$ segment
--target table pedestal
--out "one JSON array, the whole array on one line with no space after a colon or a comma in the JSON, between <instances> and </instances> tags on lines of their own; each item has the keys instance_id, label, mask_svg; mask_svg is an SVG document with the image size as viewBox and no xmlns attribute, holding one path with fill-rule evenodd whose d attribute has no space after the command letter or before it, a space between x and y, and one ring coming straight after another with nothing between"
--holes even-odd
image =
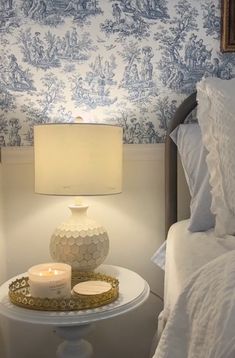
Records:
<instances>
[{"instance_id":1,"label":"table pedestal","mask_svg":"<svg viewBox=\"0 0 235 358\"><path fill-rule=\"evenodd\" d=\"M58 346L56 358L88 358L92 357L93 352L92 345L87 341L83 337L92 329L93 325L87 324L88 325L74 326L69 326L57 327L56 330L57 335L65 340Z\"/></svg>"}]
</instances>

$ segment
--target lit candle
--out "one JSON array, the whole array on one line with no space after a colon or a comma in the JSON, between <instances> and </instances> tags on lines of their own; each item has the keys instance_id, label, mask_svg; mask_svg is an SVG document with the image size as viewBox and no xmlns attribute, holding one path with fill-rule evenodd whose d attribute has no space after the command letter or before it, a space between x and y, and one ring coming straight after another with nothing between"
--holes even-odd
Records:
<instances>
[{"instance_id":1,"label":"lit candle","mask_svg":"<svg viewBox=\"0 0 235 358\"><path fill-rule=\"evenodd\" d=\"M29 281L30 290L31 296L35 297L46 298L69 298L71 295L71 266L63 263L46 263L31 267L28 271Z\"/></svg>"}]
</instances>

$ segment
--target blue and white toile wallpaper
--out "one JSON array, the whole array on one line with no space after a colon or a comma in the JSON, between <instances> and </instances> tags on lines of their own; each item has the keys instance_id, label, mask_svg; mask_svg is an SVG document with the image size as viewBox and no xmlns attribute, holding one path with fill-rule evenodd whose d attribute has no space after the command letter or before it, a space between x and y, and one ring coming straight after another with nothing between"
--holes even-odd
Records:
<instances>
[{"instance_id":1,"label":"blue and white toile wallpaper","mask_svg":"<svg viewBox=\"0 0 235 358\"><path fill-rule=\"evenodd\" d=\"M155 143L164 141L166 129L177 107L183 99L195 89L195 85L203 75L231 79L235 68L235 54L221 54L219 50L220 42L220 0L45 0L0 0L0 39L1 43L0 80L0 146L33 145L33 125L39 123L62 122L72 122L76 116L81 116L87 121L119 123L124 127L124 143Z\"/></svg>"}]
</instances>

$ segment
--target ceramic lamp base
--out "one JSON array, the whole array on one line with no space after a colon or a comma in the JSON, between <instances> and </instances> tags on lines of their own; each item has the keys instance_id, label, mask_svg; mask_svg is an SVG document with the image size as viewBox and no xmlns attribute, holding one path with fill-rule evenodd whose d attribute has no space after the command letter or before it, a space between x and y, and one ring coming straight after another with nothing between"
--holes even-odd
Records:
<instances>
[{"instance_id":1,"label":"ceramic lamp base","mask_svg":"<svg viewBox=\"0 0 235 358\"><path fill-rule=\"evenodd\" d=\"M80 271L89 271L93 270L101 264L102 264L108 254L109 248L109 241L107 232L104 228L93 220L87 217L87 212L88 206L80 205L69 206L72 213L68 220L60 225L55 231L52 236L50 244L50 253L52 258L57 262L63 262L71 265L73 270Z\"/></svg>"}]
</instances>

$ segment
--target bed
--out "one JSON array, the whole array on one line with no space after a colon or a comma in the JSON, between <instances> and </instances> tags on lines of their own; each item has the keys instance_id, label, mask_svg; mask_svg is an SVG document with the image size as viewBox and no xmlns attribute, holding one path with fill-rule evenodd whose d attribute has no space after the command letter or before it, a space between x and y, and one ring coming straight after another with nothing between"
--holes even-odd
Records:
<instances>
[{"instance_id":1,"label":"bed","mask_svg":"<svg viewBox=\"0 0 235 358\"><path fill-rule=\"evenodd\" d=\"M158 328L158 344L153 358L231 358L235 356L235 236L235 194L235 158L235 108L233 96L235 92L235 80L225 81L211 78L202 80L198 87L198 93L194 93L185 100L177 110L167 137L165 148L166 200L166 219L165 223L167 236L166 245L164 298L164 308L159 317ZM190 218L177 222L178 197L177 192L177 148L181 159L190 193ZM192 122L186 124L187 120L198 104L198 123ZM159 263L159 251L153 258ZM161 260L164 246L160 250ZM219 119L223 116L223 122Z\"/></svg>"}]
</instances>

